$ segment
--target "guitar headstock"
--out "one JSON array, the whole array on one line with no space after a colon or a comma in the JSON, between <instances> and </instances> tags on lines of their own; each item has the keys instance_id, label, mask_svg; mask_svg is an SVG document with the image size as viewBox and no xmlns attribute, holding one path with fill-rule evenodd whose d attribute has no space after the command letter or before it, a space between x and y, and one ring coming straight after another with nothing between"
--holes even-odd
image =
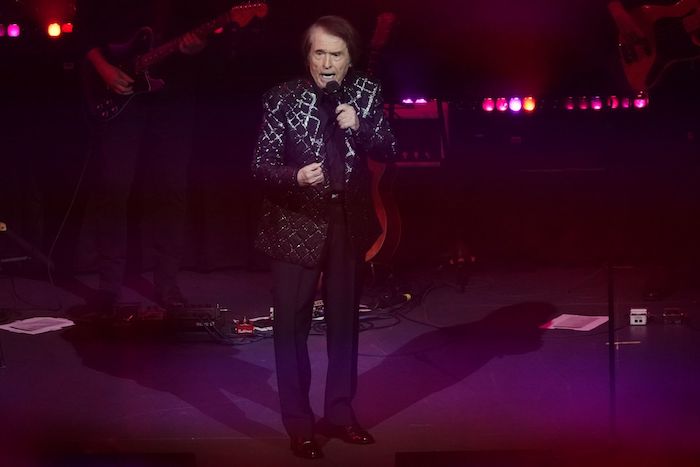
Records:
<instances>
[{"instance_id":1,"label":"guitar headstock","mask_svg":"<svg viewBox=\"0 0 700 467\"><path fill-rule=\"evenodd\" d=\"M266 16L268 12L268 5L262 1L257 3L252 3L240 5L232 7L228 13L228 17L229 21L235 23L240 27L244 27L251 21L256 18L262 18Z\"/></svg>"},{"instance_id":2,"label":"guitar headstock","mask_svg":"<svg viewBox=\"0 0 700 467\"><path fill-rule=\"evenodd\" d=\"M393 26L396 20L396 14L392 12L383 12L377 16L373 35L370 42L370 49L377 50L381 48L386 44Z\"/></svg>"}]
</instances>

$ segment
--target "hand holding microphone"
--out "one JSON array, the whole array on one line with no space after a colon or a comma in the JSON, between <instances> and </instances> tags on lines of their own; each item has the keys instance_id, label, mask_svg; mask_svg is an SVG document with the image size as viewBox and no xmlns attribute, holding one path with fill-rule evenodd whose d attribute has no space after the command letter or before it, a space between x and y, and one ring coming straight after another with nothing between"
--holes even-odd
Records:
<instances>
[{"instance_id":1,"label":"hand holding microphone","mask_svg":"<svg viewBox=\"0 0 700 467\"><path fill-rule=\"evenodd\" d=\"M334 99L336 106L335 111L337 124L342 129L351 129L355 131L359 129L360 122L355 110L351 105L340 102L340 87L339 83L335 81L331 81L326 86L324 90L327 94L329 96Z\"/></svg>"},{"instance_id":2,"label":"hand holding microphone","mask_svg":"<svg viewBox=\"0 0 700 467\"><path fill-rule=\"evenodd\" d=\"M356 112L354 108L348 104L340 104L336 109L336 118L338 125L341 129L350 129L354 131L358 131L360 124L359 119Z\"/></svg>"}]
</instances>

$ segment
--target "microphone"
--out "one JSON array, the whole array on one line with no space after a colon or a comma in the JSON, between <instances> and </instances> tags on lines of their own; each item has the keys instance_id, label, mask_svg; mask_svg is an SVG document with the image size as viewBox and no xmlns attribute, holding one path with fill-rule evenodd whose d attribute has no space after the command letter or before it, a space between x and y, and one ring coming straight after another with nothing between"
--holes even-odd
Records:
<instances>
[{"instance_id":1,"label":"microphone","mask_svg":"<svg viewBox=\"0 0 700 467\"><path fill-rule=\"evenodd\" d=\"M331 100L334 105L333 113L335 112L335 108L344 103L342 98L343 96L342 87L337 81L333 80L328 82L324 88L323 91L327 98ZM332 124L335 129L335 127L339 128L339 124L336 116L335 118L331 118ZM352 129L346 127L344 131L346 135L352 135Z\"/></svg>"},{"instance_id":2,"label":"microphone","mask_svg":"<svg viewBox=\"0 0 700 467\"><path fill-rule=\"evenodd\" d=\"M331 81L326 84L324 89L324 93L333 100L337 107L340 103L340 84L336 81Z\"/></svg>"},{"instance_id":3,"label":"microphone","mask_svg":"<svg viewBox=\"0 0 700 467\"><path fill-rule=\"evenodd\" d=\"M332 109L327 109L330 113L328 123L328 128L334 129L338 127L338 123L336 118L335 109L341 104L340 99L341 95L340 90L340 85L337 81L333 80L334 81L329 81L323 89L324 96L326 97L328 103L332 105Z\"/></svg>"}]
</instances>

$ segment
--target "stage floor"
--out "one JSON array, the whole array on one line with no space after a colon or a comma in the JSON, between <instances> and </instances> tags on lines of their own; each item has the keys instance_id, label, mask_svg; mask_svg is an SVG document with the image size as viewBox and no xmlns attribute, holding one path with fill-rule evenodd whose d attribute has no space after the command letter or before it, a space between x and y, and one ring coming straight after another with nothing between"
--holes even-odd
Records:
<instances>
[{"instance_id":1,"label":"stage floor","mask_svg":"<svg viewBox=\"0 0 700 467\"><path fill-rule=\"evenodd\" d=\"M155 323L102 328L83 324L37 336L0 331L3 366L0 370L0 444L4 466L280 466L307 465L352 466L665 465L699 465L697 441L700 437L700 289L690 281L664 302L643 302L640 291L647 271L642 268L614 269L615 347L610 352L607 322L590 331L544 330L539 326L562 313L607 316L609 276L605 268L519 265L482 267L468 274L447 268L423 267L400 274L393 291L412 295L403 306L361 314L364 330L360 335L359 386L355 404L359 419L378 439L374 446L353 446L321 438L326 459L311 462L292 457L279 414L271 338L218 340L202 330L167 330ZM234 270L208 273L183 272L181 288L194 304L222 304L224 319L265 316L271 304L269 273ZM8 319L65 315L97 282L92 274L52 286L45 280L5 276L0 276L0 303ZM314 374L310 398L315 412L321 416L326 361L323 335L308 338ZM145 275L126 288L124 300L149 305L150 285ZM647 307L651 318L646 326L629 326L629 308ZM675 307L688 314L684 324L663 324L661 314Z\"/></svg>"}]
</instances>

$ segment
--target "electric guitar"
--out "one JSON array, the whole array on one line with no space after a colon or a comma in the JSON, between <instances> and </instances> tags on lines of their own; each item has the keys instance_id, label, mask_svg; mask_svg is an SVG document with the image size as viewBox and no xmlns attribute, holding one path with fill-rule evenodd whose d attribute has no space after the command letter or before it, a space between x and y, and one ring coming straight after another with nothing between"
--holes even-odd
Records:
<instances>
[{"instance_id":1,"label":"electric guitar","mask_svg":"<svg viewBox=\"0 0 700 467\"><path fill-rule=\"evenodd\" d=\"M618 47L622 63L627 80L635 91L647 91L659 83L668 69L675 64L700 58L700 0L680 0L672 5L648 5L624 10L617 8L609 8L619 30L619 40Z\"/></svg>"},{"instance_id":2,"label":"electric guitar","mask_svg":"<svg viewBox=\"0 0 700 467\"><path fill-rule=\"evenodd\" d=\"M103 122L108 121L118 116L135 96L160 90L165 86L165 81L149 75L149 68L161 62L179 51L179 44L184 34L153 49L153 30L148 27L142 27L128 42L117 44L110 44L102 50L105 59L122 70L136 81L133 84L134 93L129 95L118 94L107 88L101 77L89 61L83 67L83 88L87 110L91 117ZM264 2L233 6L229 11L189 31L200 37L204 37L222 26L233 23L243 28L255 18L261 18L266 16L268 8Z\"/></svg>"}]
</instances>

